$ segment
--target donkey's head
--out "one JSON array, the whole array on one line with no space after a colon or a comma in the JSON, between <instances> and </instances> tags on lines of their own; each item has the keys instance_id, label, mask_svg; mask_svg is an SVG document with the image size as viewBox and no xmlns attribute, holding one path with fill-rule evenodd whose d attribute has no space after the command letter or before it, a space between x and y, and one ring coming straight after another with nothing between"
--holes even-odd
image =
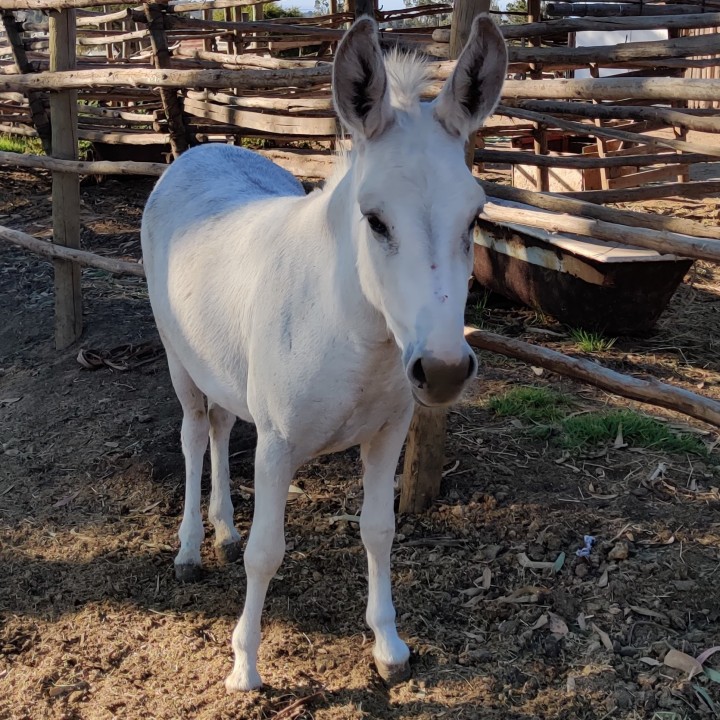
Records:
<instances>
[{"instance_id":1,"label":"donkey's head","mask_svg":"<svg viewBox=\"0 0 720 720\"><path fill-rule=\"evenodd\" d=\"M498 100L506 72L508 56L502 36L488 15L480 15L474 22L471 35L454 71L437 98L431 103L418 102L427 82L422 64L415 60L390 60L386 66L379 44L376 22L366 17L355 22L338 48L334 72L334 101L339 116L352 132L355 204L352 210L360 279L365 296L383 315L401 350L406 372L416 399L426 405L444 405L456 399L477 370L476 358L463 336L463 319L473 252L472 233L477 216L485 202L485 195L465 165L465 144L470 133L478 129L492 112Z\"/></svg>"}]
</instances>

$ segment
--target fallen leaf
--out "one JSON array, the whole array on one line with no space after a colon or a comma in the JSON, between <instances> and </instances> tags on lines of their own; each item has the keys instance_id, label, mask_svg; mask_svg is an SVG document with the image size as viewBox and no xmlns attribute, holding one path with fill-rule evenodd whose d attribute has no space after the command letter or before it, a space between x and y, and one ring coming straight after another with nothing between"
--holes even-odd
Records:
<instances>
[{"instance_id":1,"label":"fallen leaf","mask_svg":"<svg viewBox=\"0 0 720 720\"><path fill-rule=\"evenodd\" d=\"M556 574L560 572L564 564L566 557L565 553L561 552L558 556L553 564L552 569L553 573Z\"/></svg>"},{"instance_id":2,"label":"fallen leaf","mask_svg":"<svg viewBox=\"0 0 720 720\"><path fill-rule=\"evenodd\" d=\"M536 569L552 569L555 563L543 561L531 561L525 553L519 553L517 556L518 561L523 568Z\"/></svg>"},{"instance_id":3,"label":"fallen leaf","mask_svg":"<svg viewBox=\"0 0 720 720\"><path fill-rule=\"evenodd\" d=\"M707 705L714 715L718 716L718 711L712 699L707 691L699 685L693 684L692 686L697 695L701 697L702 699Z\"/></svg>"},{"instance_id":4,"label":"fallen leaf","mask_svg":"<svg viewBox=\"0 0 720 720\"><path fill-rule=\"evenodd\" d=\"M548 613L549 624L548 628L553 635L560 636L564 636L568 634L569 630L567 624L562 617L552 612Z\"/></svg>"},{"instance_id":5,"label":"fallen leaf","mask_svg":"<svg viewBox=\"0 0 720 720\"><path fill-rule=\"evenodd\" d=\"M549 619L547 614L542 614L530 629L534 631L543 628L549 624Z\"/></svg>"},{"instance_id":6,"label":"fallen leaf","mask_svg":"<svg viewBox=\"0 0 720 720\"><path fill-rule=\"evenodd\" d=\"M666 666L686 672L688 675L687 679L689 680L696 675L703 671L702 666L695 658L683 652L671 648L666 655L663 662Z\"/></svg>"},{"instance_id":7,"label":"fallen leaf","mask_svg":"<svg viewBox=\"0 0 720 720\"><path fill-rule=\"evenodd\" d=\"M663 613L634 605L629 605L630 609L636 613L644 616L659 619L668 622L669 620L668 616Z\"/></svg>"},{"instance_id":8,"label":"fallen leaf","mask_svg":"<svg viewBox=\"0 0 720 720\"><path fill-rule=\"evenodd\" d=\"M706 660L720 650L720 646L716 646L704 651L696 658L698 662L702 665Z\"/></svg>"},{"instance_id":9,"label":"fallen leaf","mask_svg":"<svg viewBox=\"0 0 720 720\"><path fill-rule=\"evenodd\" d=\"M491 584L492 576L492 572L489 566L486 566L483 571L481 587L486 590L490 588Z\"/></svg>"},{"instance_id":10,"label":"fallen leaf","mask_svg":"<svg viewBox=\"0 0 720 720\"><path fill-rule=\"evenodd\" d=\"M608 569L605 569L602 574L598 581L598 587L603 588L607 587L609 583Z\"/></svg>"},{"instance_id":11,"label":"fallen leaf","mask_svg":"<svg viewBox=\"0 0 720 720\"><path fill-rule=\"evenodd\" d=\"M712 668L706 667L705 666L704 671L705 675L712 681L716 683L720 683L720 672Z\"/></svg>"},{"instance_id":12,"label":"fallen leaf","mask_svg":"<svg viewBox=\"0 0 720 720\"><path fill-rule=\"evenodd\" d=\"M619 423L618 428L617 434L613 445L614 449L621 449L629 446L624 441L622 427L622 423Z\"/></svg>"},{"instance_id":13,"label":"fallen leaf","mask_svg":"<svg viewBox=\"0 0 720 720\"><path fill-rule=\"evenodd\" d=\"M610 652L614 652L614 647L609 635L599 628L595 623L591 623L591 627L593 631L597 634L606 650Z\"/></svg>"},{"instance_id":14,"label":"fallen leaf","mask_svg":"<svg viewBox=\"0 0 720 720\"><path fill-rule=\"evenodd\" d=\"M544 369L540 367L535 366L531 366L531 369L534 374L539 377L543 375L544 371Z\"/></svg>"},{"instance_id":15,"label":"fallen leaf","mask_svg":"<svg viewBox=\"0 0 720 720\"><path fill-rule=\"evenodd\" d=\"M582 612L578 614L577 619L577 623L581 630L584 631L587 629L587 625L584 613L583 614Z\"/></svg>"},{"instance_id":16,"label":"fallen leaf","mask_svg":"<svg viewBox=\"0 0 720 720\"><path fill-rule=\"evenodd\" d=\"M5 406L13 404L18 402L21 400L21 396L16 398L12 398L0 399L0 406Z\"/></svg>"},{"instance_id":17,"label":"fallen leaf","mask_svg":"<svg viewBox=\"0 0 720 720\"><path fill-rule=\"evenodd\" d=\"M64 506L68 504L78 497L80 493L79 490L65 496L59 500L50 507L55 508L59 508Z\"/></svg>"},{"instance_id":18,"label":"fallen leaf","mask_svg":"<svg viewBox=\"0 0 720 720\"><path fill-rule=\"evenodd\" d=\"M661 662L653 658L649 657L640 657L639 661L651 666L655 667L657 666L661 666L662 664Z\"/></svg>"}]
</instances>

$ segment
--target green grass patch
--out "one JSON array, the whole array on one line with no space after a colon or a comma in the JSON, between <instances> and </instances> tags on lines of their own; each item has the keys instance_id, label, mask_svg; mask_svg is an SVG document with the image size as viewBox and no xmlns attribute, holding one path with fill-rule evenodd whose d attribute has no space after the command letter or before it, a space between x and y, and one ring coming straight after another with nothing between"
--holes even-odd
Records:
<instances>
[{"instance_id":1,"label":"green grass patch","mask_svg":"<svg viewBox=\"0 0 720 720\"><path fill-rule=\"evenodd\" d=\"M465 315L466 324L479 328L483 327L485 315L489 297L489 291L485 291L475 302L466 306Z\"/></svg>"},{"instance_id":2,"label":"green grass patch","mask_svg":"<svg viewBox=\"0 0 720 720\"><path fill-rule=\"evenodd\" d=\"M26 154L45 155L41 140L36 137L28 137L6 134L0 135L0 151ZM78 156L80 160L87 159L89 152L92 147L92 142L80 139L78 143Z\"/></svg>"},{"instance_id":3,"label":"green grass patch","mask_svg":"<svg viewBox=\"0 0 720 720\"><path fill-rule=\"evenodd\" d=\"M565 418L562 422L562 439L565 446L571 449L577 449L586 446L596 446L614 442L621 429L623 441L631 447L640 447L662 450L673 453L686 453L707 456L707 449L700 439L690 434L674 434L666 425L651 417L628 410L615 410L599 413L591 413Z\"/></svg>"},{"instance_id":4,"label":"green grass patch","mask_svg":"<svg viewBox=\"0 0 720 720\"><path fill-rule=\"evenodd\" d=\"M43 154L42 145L41 141L37 138L4 134L0 136L0 151L33 154Z\"/></svg>"},{"instance_id":5,"label":"green grass patch","mask_svg":"<svg viewBox=\"0 0 720 720\"><path fill-rule=\"evenodd\" d=\"M698 437L687 433L674 433L663 423L649 416L624 409L573 414L573 409L576 405L573 399L544 387L524 386L512 389L489 400L486 406L492 412L501 417L514 417L533 424L526 431L532 437L539 439L554 438L562 447L577 451L592 447L612 445L621 433L624 443L631 447L666 451L670 453L691 454L707 457L708 453L706 446Z\"/></svg>"},{"instance_id":6,"label":"green grass patch","mask_svg":"<svg viewBox=\"0 0 720 720\"><path fill-rule=\"evenodd\" d=\"M571 403L568 398L547 388L542 387L524 386L509 390L501 395L491 398L487 405L489 410L502 417L511 416L537 423L549 425L560 421L567 413Z\"/></svg>"},{"instance_id":7,"label":"green grass patch","mask_svg":"<svg viewBox=\"0 0 720 720\"><path fill-rule=\"evenodd\" d=\"M599 333L588 331L581 329L574 329L570 331L570 336L577 345L580 350L584 352L601 352L609 350L616 343L616 338L608 338Z\"/></svg>"}]
</instances>

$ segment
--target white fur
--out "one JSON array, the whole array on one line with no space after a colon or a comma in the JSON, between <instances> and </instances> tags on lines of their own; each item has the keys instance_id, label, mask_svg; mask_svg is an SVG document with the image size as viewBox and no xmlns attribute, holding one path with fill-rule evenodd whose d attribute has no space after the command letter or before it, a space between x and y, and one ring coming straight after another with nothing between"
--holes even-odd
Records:
<instances>
[{"instance_id":1,"label":"white fur","mask_svg":"<svg viewBox=\"0 0 720 720\"><path fill-rule=\"evenodd\" d=\"M172 380L183 409L182 442L186 460L186 504L181 528L177 568L199 566L203 528L200 513L200 476L209 434L213 467L210 513L218 544L225 547L238 543L229 491L228 438L235 416L256 424L258 436L255 466L255 511L245 554L247 593L244 611L232 637L236 664L226 683L229 690L251 689L262 684L256 668L262 607L269 583L284 554L284 510L289 485L298 466L316 456L360 444L365 469L361 535L368 553L369 587L367 621L375 634L374 658L381 669L397 670L407 664L409 650L397 635L390 583L390 551L394 532L393 483L397 462L413 410L413 397L427 404L444 404L458 396L477 367L463 336L463 313L472 261L468 228L485 198L465 166L462 140L447 133L429 105L416 103L423 70L405 61L390 72L391 114L372 124L372 138L355 127L355 147L344 169L324 189L306 196L294 177L248 150L211 144L184 153L164 175L149 198L142 224L142 244L151 302L168 359ZM362 75L353 63L374 52L375 72L386 72L377 62L375 28L364 18L348 32L356 34L351 53L338 52L335 83ZM365 214L375 213L390 229L391 241L373 234ZM340 116L365 121L348 95L338 99ZM417 378L418 361L427 373L425 384ZM383 89L382 78L374 77L371 87ZM388 98L371 97L374 106Z\"/></svg>"}]
</instances>

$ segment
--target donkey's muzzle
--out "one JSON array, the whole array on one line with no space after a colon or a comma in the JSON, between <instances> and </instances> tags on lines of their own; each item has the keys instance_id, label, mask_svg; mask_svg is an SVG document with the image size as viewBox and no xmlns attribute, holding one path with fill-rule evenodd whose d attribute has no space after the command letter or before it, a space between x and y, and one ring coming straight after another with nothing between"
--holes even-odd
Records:
<instances>
[{"instance_id":1,"label":"donkey's muzzle","mask_svg":"<svg viewBox=\"0 0 720 720\"><path fill-rule=\"evenodd\" d=\"M456 400L470 380L475 377L478 367L477 359L474 352L470 351L458 363L449 363L430 356L412 358L406 369L416 400L425 406L440 406L449 404Z\"/></svg>"}]
</instances>

